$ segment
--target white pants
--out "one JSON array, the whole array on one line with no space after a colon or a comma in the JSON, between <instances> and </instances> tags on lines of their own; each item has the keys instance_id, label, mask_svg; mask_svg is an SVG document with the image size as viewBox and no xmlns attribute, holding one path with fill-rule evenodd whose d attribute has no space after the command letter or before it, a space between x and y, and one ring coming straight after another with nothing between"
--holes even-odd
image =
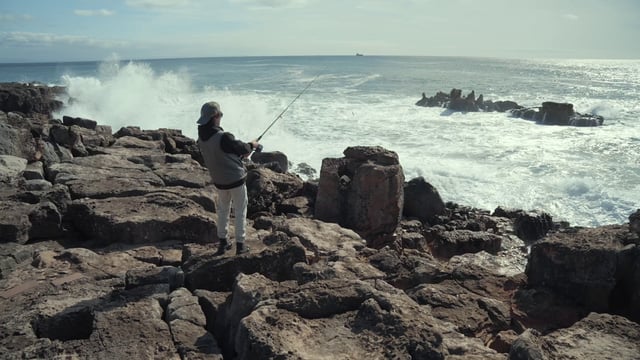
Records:
<instances>
[{"instance_id":1,"label":"white pants","mask_svg":"<svg viewBox=\"0 0 640 360\"><path fill-rule=\"evenodd\" d=\"M216 208L218 218L217 231L218 238L224 238L228 240L228 230L231 206L233 205L233 211L235 218L235 241L239 243L244 243L246 232L246 220L248 200L246 184L232 189L217 189L217 195L218 193Z\"/></svg>"}]
</instances>

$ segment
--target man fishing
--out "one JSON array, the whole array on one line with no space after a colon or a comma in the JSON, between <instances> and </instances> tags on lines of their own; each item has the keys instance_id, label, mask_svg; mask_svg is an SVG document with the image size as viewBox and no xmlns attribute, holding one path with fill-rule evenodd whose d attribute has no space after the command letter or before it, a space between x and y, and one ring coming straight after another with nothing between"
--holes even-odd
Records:
<instances>
[{"instance_id":1,"label":"man fishing","mask_svg":"<svg viewBox=\"0 0 640 360\"><path fill-rule=\"evenodd\" d=\"M218 194L216 208L218 219L217 234L220 241L216 255L221 255L233 247L228 239L228 229L231 205L233 208L235 219L235 229L236 255L248 252L249 248L245 244L247 208L248 202L246 183L245 183L247 172L241 159L247 157L260 146L257 140L246 143L235 139L234 135L224 131L220 125L223 114L218 103L211 100L201 106L201 115L197 122L198 126L198 139L197 143Z\"/></svg>"}]
</instances>

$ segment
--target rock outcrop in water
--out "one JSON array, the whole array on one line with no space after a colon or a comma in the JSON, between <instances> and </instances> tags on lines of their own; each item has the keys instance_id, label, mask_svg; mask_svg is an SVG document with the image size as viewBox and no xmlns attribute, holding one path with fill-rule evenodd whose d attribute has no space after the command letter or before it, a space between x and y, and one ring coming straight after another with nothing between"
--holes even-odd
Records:
<instances>
[{"instance_id":1,"label":"rock outcrop in water","mask_svg":"<svg viewBox=\"0 0 640 360\"><path fill-rule=\"evenodd\" d=\"M405 182L394 152L382 148L354 147L345 150L345 157L323 161L319 185L282 170L285 154L263 154L264 164L250 164L248 184L251 199L247 240L253 251L240 256L215 256L215 217L214 192L193 141L176 130L125 128L115 132L88 119L42 120L37 115L0 110L0 129L15 136L3 137L0 158L0 330L0 352L3 358L162 359L254 359L379 358L449 359L636 358L640 351L640 210L629 217L630 223L593 228L574 228L556 222L545 212L499 208L492 212L444 202L435 189L422 177ZM329 222L318 219L313 211L336 216Z\"/></svg>"},{"instance_id":2,"label":"rock outcrop in water","mask_svg":"<svg viewBox=\"0 0 640 360\"><path fill-rule=\"evenodd\" d=\"M461 89L452 89L449 94L443 92L439 92L435 95L431 97L427 97L425 93L422 93L422 97L416 104L417 106L432 107L444 107L451 111L470 112L476 112L481 111L490 112L494 111L501 112L509 112L511 116L534 121L539 124L552 125L581 126L599 126L603 124L604 120L602 116L590 114L582 114L574 111L573 104L567 103L547 102L543 102L541 107L526 108L513 101L497 101L485 100L482 94L476 99L475 92L473 91L463 97Z\"/></svg>"}]
</instances>

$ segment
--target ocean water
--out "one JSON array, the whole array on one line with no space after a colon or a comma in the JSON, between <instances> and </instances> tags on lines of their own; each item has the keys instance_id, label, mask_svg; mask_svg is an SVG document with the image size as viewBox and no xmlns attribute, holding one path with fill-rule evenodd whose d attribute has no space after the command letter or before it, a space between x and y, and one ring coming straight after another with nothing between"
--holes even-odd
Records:
<instances>
[{"instance_id":1,"label":"ocean water","mask_svg":"<svg viewBox=\"0 0 640 360\"><path fill-rule=\"evenodd\" d=\"M420 175L437 188L444 200L489 210L504 206L529 210L538 209L577 226L594 226L628 222L627 217L640 206L640 60L526 60L483 58L427 57L328 56L324 57L258 57L139 60L131 61L114 58L99 62L31 64L0 64L0 81L40 82L66 86L73 101L57 114L89 118L113 127L114 132L123 126L134 125L145 129L180 128L186 136L197 138L196 121L202 103L212 100L220 102L224 115L222 127L246 141L257 138L289 104L288 109L261 140L265 151L282 151L289 157L294 171L300 163L309 164L319 175L322 158L341 157L345 147L360 145L379 145L398 153L407 181ZM443 109L414 106L424 92L430 97L438 91L448 92L453 88L461 88L465 94L472 90L490 100L512 100L524 106L539 106L543 101L572 102L577 112L604 115L604 126L589 128L546 126L510 117L504 113L446 113ZM290 103L310 84L309 88L294 102Z\"/></svg>"}]
</instances>

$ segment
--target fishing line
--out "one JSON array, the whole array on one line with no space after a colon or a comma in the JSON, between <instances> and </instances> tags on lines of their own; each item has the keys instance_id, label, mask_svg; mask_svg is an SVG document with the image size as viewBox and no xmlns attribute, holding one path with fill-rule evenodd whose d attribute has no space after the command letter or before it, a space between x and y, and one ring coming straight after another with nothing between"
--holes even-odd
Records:
<instances>
[{"instance_id":1,"label":"fishing line","mask_svg":"<svg viewBox=\"0 0 640 360\"><path fill-rule=\"evenodd\" d=\"M305 92L320 75L321 74L319 74L314 77L298 95L287 105L284 109L271 123L256 140L256 141L260 141L260 140L268 131L283 115L296 100Z\"/></svg>"}]
</instances>

